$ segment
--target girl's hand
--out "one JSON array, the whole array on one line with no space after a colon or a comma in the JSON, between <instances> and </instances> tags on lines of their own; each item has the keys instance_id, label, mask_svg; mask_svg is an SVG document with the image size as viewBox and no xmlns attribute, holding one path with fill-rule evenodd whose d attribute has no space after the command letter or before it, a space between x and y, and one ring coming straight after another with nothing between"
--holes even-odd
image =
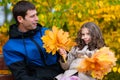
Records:
<instances>
[{"instance_id":1,"label":"girl's hand","mask_svg":"<svg viewBox=\"0 0 120 80\"><path fill-rule=\"evenodd\" d=\"M66 61L67 53L65 49L61 48L59 49L59 53L63 58L63 59L66 64Z\"/></svg>"},{"instance_id":2,"label":"girl's hand","mask_svg":"<svg viewBox=\"0 0 120 80\"><path fill-rule=\"evenodd\" d=\"M67 53L65 49L61 48L59 49L59 53L62 57L62 55L67 55Z\"/></svg>"}]
</instances>

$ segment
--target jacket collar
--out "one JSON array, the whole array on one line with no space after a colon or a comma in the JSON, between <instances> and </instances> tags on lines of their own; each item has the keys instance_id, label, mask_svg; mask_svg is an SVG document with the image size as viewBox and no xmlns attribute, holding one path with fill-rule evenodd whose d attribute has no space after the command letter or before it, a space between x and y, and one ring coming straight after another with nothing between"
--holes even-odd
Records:
<instances>
[{"instance_id":1,"label":"jacket collar","mask_svg":"<svg viewBox=\"0 0 120 80\"><path fill-rule=\"evenodd\" d=\"M10 26L9 33L9 38L13 38L11 39L16 38L25 38L30 37L35 35L37 31L39 31L42 26L39 24L37 24L37 28L33 30L31 30L27 32L20 32L18 29L18 25L16 24L14 24Z\"/></svg>"}]
</instances>

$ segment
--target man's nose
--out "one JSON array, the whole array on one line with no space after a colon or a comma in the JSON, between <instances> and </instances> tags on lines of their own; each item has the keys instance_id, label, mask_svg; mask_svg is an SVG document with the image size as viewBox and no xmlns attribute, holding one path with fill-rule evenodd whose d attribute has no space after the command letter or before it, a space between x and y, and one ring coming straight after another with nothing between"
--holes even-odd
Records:
<instances>
[{"instance_id":1,"label":"man's nose","mask_svg":"<svg viewBox=\"0 0 120 80\"><path fill-rule=\"evenodd\" d=\"M37 22L38 20L38 16L36 14L35 19Z\"/></svg>"}]
</instances>

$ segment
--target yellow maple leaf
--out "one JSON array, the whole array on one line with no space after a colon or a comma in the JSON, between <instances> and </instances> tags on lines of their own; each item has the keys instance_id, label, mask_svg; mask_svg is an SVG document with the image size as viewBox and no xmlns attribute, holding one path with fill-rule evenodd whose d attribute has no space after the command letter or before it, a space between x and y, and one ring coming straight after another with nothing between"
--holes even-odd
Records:
<instances>
[{"instance_id":1,"label":"yellow maple leaf","mask_svg":"<svg viewBox=\"0 0 120 80\"><path fill-rule=\"evenodd\" d=\"M44 45L43 46L49 54L51 51L53 55L57 53L55 52L61 48L63 48L68 51L69 51L71 47L75 45L75 41L74 43L73 40L69 37L69 33L68 32L64 32L62 29L58 29L55 25L54 27L53 25L52 30L47 30L45 31L45 35L41 38L43 41Z\"/></svg>"}]
</instances>

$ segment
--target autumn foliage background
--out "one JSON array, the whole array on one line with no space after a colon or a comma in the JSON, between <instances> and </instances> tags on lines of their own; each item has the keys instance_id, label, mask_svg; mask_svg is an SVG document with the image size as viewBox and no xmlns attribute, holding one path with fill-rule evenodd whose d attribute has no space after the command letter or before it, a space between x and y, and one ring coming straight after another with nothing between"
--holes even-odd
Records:
<instances>
[{"instance_id":1,"label":"autumn foliage background","mask_svg":"<svg viewBox=\"0 0 120 80\"><path fill-rule=\"evenodd\" d=\"M39 22L40 23L44 26L49 27L47 28L52 28L52 26L58 26L56 27L61 28L65 31L67 31L69 32L71 37L75 38L76 35L78 30L79 30L81 25L86 22L90 21L94 22L98 25L99 25L102 31L106 44L114 51L117 58L117 65L114 67L112 72L105 76L103 80L119 80L120 76L120 33L120 0L28 0L37 6L36 7L38 12ZM9 25L15 22L14 21L13 19L11 22L6 22L1 26L0 27L0 52L2 55L2 47L8 38L9 37L7 33L9 30ZM12 3L12 5L10 9L11 10L13 5L20 0L2 0L2 2L0 2L0 6L6 6L7 3Z\"/></svg>"}]
</instances>

